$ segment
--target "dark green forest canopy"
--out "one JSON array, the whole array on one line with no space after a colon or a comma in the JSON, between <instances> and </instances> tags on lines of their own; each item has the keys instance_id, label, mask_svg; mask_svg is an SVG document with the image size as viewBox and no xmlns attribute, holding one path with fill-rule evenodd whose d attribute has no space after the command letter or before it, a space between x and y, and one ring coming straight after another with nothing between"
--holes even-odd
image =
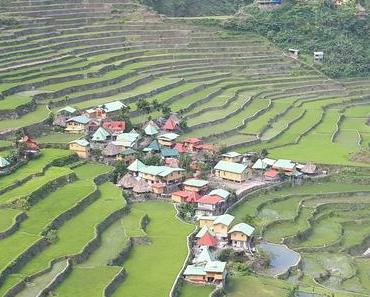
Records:
<instances>
[{"instance_id":1,"label":"dark green forest canopy","mask_svg":"<svg viewBox=\"0 0 370 297\"><path fill-rule=\"evenodd\" d=\"M242 13L226 24L227 27L236 30L254 31L264 36L283 49L296 48L302 52L311 56L314 51L323 51L325 55L324 62L320 69L330 77L370 76L370 24L369 17L361 18L357 16L358 10L355 0L346 5L336 6L329 0L309 1L287 0L280 8L273 11L261 10L253 5L244 8Z\"/></svg>"},{"instance_id":2,"label":"dark green forest canopy","mask_svg":"<svg viewBox=\"0 0 370 297\"><path fill-rule=\"evenodd\" d=\"M176 16L180 17L189 16L196 16L219 15L225 15L234 14L240 7L244 6L253 2L253 0L140 0L141 3L149 6L160 13L170 16Z\"/></svg>"}]
</instances>

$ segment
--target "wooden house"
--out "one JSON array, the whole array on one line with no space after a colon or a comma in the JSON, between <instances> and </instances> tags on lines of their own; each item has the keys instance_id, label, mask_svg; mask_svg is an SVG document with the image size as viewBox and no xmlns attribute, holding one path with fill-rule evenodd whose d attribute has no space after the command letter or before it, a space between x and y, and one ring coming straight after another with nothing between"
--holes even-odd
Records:
<instances>
[{"instance_id":1,"label":"wooden house","mask_svg":"<svg viewBox=\"0 0 370 297\"><path fill-rule=\"evenodd\" d=\"M151 136L152 137L158 134L159 132L159 128L157 124L153 121L149 121L144 127L144 132L147 136Z\"/></svg>"},{"instance_id":2,"label":"wooden house","mask_svg":"<svg viewBox=\"0 0 370 297\"><path fill-rule=\"evenodd\" d=\"M223 179L237 182L241 182L245 181L248 177L248 167L245 165L238 163L224 161L223 160L218 162L214 168L214 175Z\"/></svg>"},{"instance_id":3,"label":"wooden house","mask_svg":"<svg viewBox=\"0 0 370 297\"><path fill-rule=\"evenodd\" d=\"M324 53L320 51L318 52L314 52L314 62L317 63L322 63L322 62L324 59Z\"/></svg>"},{"instance_id":4,"label":"wooden house","mask_svg":"<svg viewBox=\"0 0 370 297\"><path fill-rule=\"evenodd\" d=\"M95 108L86 110L86 114L91 118L101 119L112 118L119 115L121 112L122 108L127 107L126 105L119 101L113 101L115 102L110 102L99 106Z\"/></svg>"},{"instance_id":5,"label":"wooden house","mask_svg":"<svg viewBox=\"0 0 370 297\"><path fill-rule=\"evenodd\" d=\"M316 175L317 173L317 166L315 164L309 163L305 165L304 165L301 170L301 172L307 175Z\"/></svg>"},{"instance_id":6,"label":"wooden house","mask_svg":"<svg viewBox=\"0 0 370 297\"><path fill-rule=\"evenodd\" d=\"M204 265L188 265L185 270L183 274L185 279L186 280L193 283L206 283L206 276L207 274L204 269Z\"/></svg>"},{"instance_id":7,"label":"wooden house","mask_svg":"<svg viewBox=\"0 0 370 297\"><path fill-rule=\"evenodd\" d=\"M255 228L245 223L240 223L230 228L232 229L228 232L229 234L231 243L233 247L247 249L248 247L248 241L250 241L254 233L255 229Z\"/></svg>"},{"instance_id":8,"label":"wooden house","mask_svg":"<svg viewBox=\"0 0 370 297\"><path fill-rule=\"evenodd\" d=\"M228 152L221 155L223 161L230 162L238 163L242 161L243 156L240 153L236 152Z\"/></svg>"},{"instance_id":9,"label":"wooden house","mask_svg":"<svg viewBox=\"0 0 370 297\"><path fill-rule=\"evenodd\" d=\"M207 231L202 237L197 240L197 245L199 246L216 247L217 247L218 243L218 240L211 234Z\"/></svg>"},{"instance_id":10,"label":"wooden house","mask_svg":"<svg viewBox=\"0 0 370 297\"><path fill-rule=\"evenodd\" d=\"M226 262L216 261L210 261L205 265L188 265L185 270L183 274L185 279L186 280L193 283L214 283L219 284L224 282L226 278Z\"/></svg>"},{"instance_id":11,"label":"wooden house","mask_svg":"<svg viewBox=\"0 0 370 297\"><path fill-rule=\"evenodd\" d=\"M290 160L280 159L276 161L272 167L272 169L274 169L280 171L291 172L295 171L296 166L297 165Z\"/></svg>"},{"instance_id":12,"label":"wooden house","mask_svg":"<svg viewBox=\"0 0 370 297\"><path fill-rule=\"evenodd\" d=\"M163 126L162 129L169 132L173 132L179 130L180 128L180 121L176 116L172 115L167 119L167 120Z\"/></svg>"},{"instance_id":13,"label":"wooden house","mask_svg":"<svg viewBox=\"0 0 370 297\"><path fill-rule=\"evenodd\" d=\"M157 140L158 139L159 144L168 147L173 147L175 146L175 142L179 135L175 133L167 133L159 136L158 136Z\"/></svg>"},{"instance_id":14,"label":"wooden house","mask_svg":"<svg viewBox=\"0 0 370 297\"><path fill-rule=\"evenodd\" d=\"M218 196L211 196L207 195L202 197L198 200L198 205L196 211L196 215L199 216L216 216L222 213L225 209L225 204L226 206L225 200Z\"/></svg>"},{"instance_id":15,"label":"wooden house","mask_svg":"<svg viewBox=\"0 0 370 297\"><path fill-rule=\"evenodd\" d=\"M80 134L84 133L87 129L87 125L89 124L90 119L84 115L80 115L80 116L73 117L67 120L66 122L66 126L65 130L67 133Z\"/></svg>"},{"instance_id":16,"label":"wooden house","mask_svg":"<svg viewBox=\"0 0 370 297\"><path fill-rule=\"evenodd\" d=\"M134 132L129 132L131 133L122 133L117 136L115 141L114 141L116 145L118 145L122 146L126 148L136 148L138 147L138 143L140 139L140 135L139 134Z\"/></svg>"},{"instance_id":17,"label":"wooden house","mask_svg":"<svg viewBox=\"0 0 370 297\"><path fill-rule=\"evenodd\" d=\"M94 142L101 143L105 143L111 140L111 134L105 129L103 127L99 127L92 136L91 141Z\"/></svg>"},{"instance_id":18,"label":"wooden house","mask_svg":"<svg viewBox=\"0 0 370 297\"><path fill-rule=\"evenodd\" d=\"M166 184L161 182L156 183L151 185L153 193L158 194L164 194L166 190Z\"/></svg>"},{"instance_id":19,"label":"wooden house","mask_svg":"<svg viewBox=\"0 0 370 297\"><path fill-rule=\"evenodd\" d=\"M187 179L187 180L183 182L183 185L184 191L194 192L201 193L205 193L208 189L208 181L206 180L191 178L193 179Z\"/></svg>"},{"instance_id":20,"label":"wooden house","mask_svg":"<svg viewBox=\"0 0 370 297\"><path fill-rule=\"evenodd\" d=\"M66 106L66 107L59 109L56 113L56 115L60 115L64 116L68 118L75 116L77 116L79 113L77 109L73 107L69 106Z\"/></svg>"},{"instance_id":21,"label":"wooden house","mask_svg":"<svg viewBox=\"0 0 370 297\"><path fill-rule=\"evenodd\" d=\"M107 145L105 146L101 153L103 157L110 159L115 160L120 158L120 155L124 149L122 146L118 146L116 145L112 142L111 142ZM129 162L128 165L132 163L135 159L135 158Z\"/></svg>"},{"instance_id":22,"label":"wooden house","mask_svg":"<svg viewBox=\"0 0 370 297\"><path fill-rule=\"evenodd\" d=\"M185 140L184 140L183 144L186 151L188 152L192 152L196 151L196 146L201 145L203 142L203 140L199 138L189 138Z\"/></svg>"},{"instance_id":23,"label":"wooden house","mask_svg":"<svg viewBox=\"0 0 370 297\"><path fill-rule=\"evenodd\" d=\"M134 150L130 148L126 149L122 150L117 157L117 160L123 161L126 165L130 165L131 164L136 160L136 156L137 152Z\"/></svg>"},{"instance_id":24,"label":"wooden house","mask_svg":"<svg viewBox=\"0 0 370 297\"><path fill-rule=\"evenodd\" d=\"M22 146L23 146L24 152L30 154L38 154L39 152L39 146L35 140L34 140L30 137L26 135L24 135L18 140L18 144Z\"/></svg>"},{"instance_id":25,"label":"wooden house","mask_svg":"<svg viewBox=\"0 0 370 297\"><path fill-rule=\"evenodd\" d=\"M235 217L229 214L224 214L219 216L214 220L213 225L213 230L217 238L223 238L221 239L228 238L228 232L230 231L230 227L235 218Z\"/></svg>"},{"instance_id":26,"label":"wooden house","mask_svg":"<svg viewBox=\"0 0 370 297\"><path fill-rule=\"evenodd\" d=\"M200 228L204 228L202 227L206 226L211 230L213 230L213 224L217 216L199 216L198 219L198 224Z\"/></svg>"},{"instance_id":27,"label":"wooden house","mask_svg":"<svg viewBox=\"0 0 370 297\"><path fill-rule=\"evenodd\" d=\"M164 166L146 166L142 168L141 168L139 172L139 177L147 181L150 185L155 183L162 182L166 184L172 184L179 183L183 180L184 176L184 169L180 168L175 168Z\"/></svg>"},{"instance_id":28,"label":"wooden house","mask_svg":"<svg viewBox=\"0 0 370 297\"><path fill-rule=\"evenodd\" d=\"M137 159L136 159L127 167L128 171L134 176L138 176L140 171L143 170L141 169L147 166L139 160Z\"/></svg>"},{"instance_id":29,"label":"wooden house","mask_svg":"<svg viewBox=\"0 0 370 297\"><path fill-rule=\"evenodd\" d=\"M106 130L113 136L116 136L124 132L126 128L126 125L125 121L119 121L105 120L103 123L102 127ZM112 137L114 138L116 137Z\"/></svg>"},{"instance_id":30,"label":"wooden house","mask_svg":"<svg viewBox=\"0 0 370 297\"><path fill-rule=\"evenodd\" d=\"M88 159L90 156L90 144L87 140L83 139L79 139L69 143L69 149L77 154L80 158L84 159Z\"/></svg>"},{"instance_id":31,"label":"wooden house","mask_svg":"<svg viewBox=\"0 0 370 297\"><path fill-rule=\"evenodd\" d=\"M197 201L202 197L196 192L178 191L171 193L171 200L176 203L197 203Z\"/></svg>"},{"instance_id":32,"label":"wooden house","mask_svg":"<svg viewBox=\"0 0 370 297\"><path fill-rule=\"evenodd\" d=\"M277 170L271 169L267 171L264 174L264 176L265 180L270 181L278 181L280 179L279 176L279 172Z\"/></svg>"},{"instance_id":33,"label":"wooden house","mask_svg":"<svg viewBox=\"0 0 370 297\"><path fill-rule=\"evenodd\" d=\"M214 196L218 196L225 200L226 202L228 199L231 195L232 194L228 191L223 189L216 189L212 190L209 194L209 195Z\"/></svg>"}]
</instances>

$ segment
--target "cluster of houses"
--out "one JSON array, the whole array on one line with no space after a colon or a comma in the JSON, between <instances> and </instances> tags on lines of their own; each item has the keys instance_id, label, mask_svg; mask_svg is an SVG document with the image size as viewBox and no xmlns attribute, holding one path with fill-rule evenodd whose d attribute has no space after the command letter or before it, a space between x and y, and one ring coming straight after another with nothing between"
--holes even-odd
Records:
<instances>
[{"instance_id":1,"label":"cluster of houses","mask_svg":"<svg viewBox=\"0 0 370 297\"><path fill-rule=\"evenodd\" d=\"M218 285L223 285L227 274L227 262L217 261L217 255L219 255L221 250L228 248L232 248L237 251L242 252L247 252L251 253L251 244L255 230L254 227L244 223L233 224L235 219L231 214L224 214L217 216L200 216L198 219L199 232L195 236L193 247L193 252L194 256L191 263L185 269L183 273L185 280L196 283L210 283Z\"/></svg>"}]
</instances>

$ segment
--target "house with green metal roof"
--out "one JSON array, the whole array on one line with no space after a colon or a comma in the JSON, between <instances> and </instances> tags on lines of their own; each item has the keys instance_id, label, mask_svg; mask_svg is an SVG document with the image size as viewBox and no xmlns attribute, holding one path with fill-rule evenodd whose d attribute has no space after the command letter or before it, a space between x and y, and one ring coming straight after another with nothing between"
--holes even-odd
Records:
<instances>
[{"instance_id":1,"label":"house with green metal roof","mask_svg":"<svg viewBox=\"0 0 370 297\"><path fill-rule=\"evenodd\" d=\"M171 184L177 184L183 181L184 175L185 170L181 168L176 167L158 166L150 166L144 165L143 167L141 162L140 167L141 168L137 168L138 176L150 184L150 185L158 183ZM131 166L130 164L129 169L130 171Z\"/></svg>"},{"instance_id":2,"label":"house with green metal roof","mask_svg":"<svg viewBox=\"0 0 370 297\"><path fill-rule=\"evenodd\" d=\"M218 162L214 168L214 173L216 177L219 177L226 180L238 182L242 182L246 180L248 177L248 169L247 165L231 162L221 160L221 161Z\"/></svg>"},{"instance_id":3,"label":"house with green metal roof","mask_svg":"<svg viewBox=\"0 0 370 297\"><path fill-rule=\"evenodd\" d=\"M198 254L196 254L193 260L193 264L200 265L205 265L209 262L211 262L215 260L215 256L213 254L210 250L208 246L202 246Z\"/></svg>"},{"instance_id":4,"label":"house with green metal roof","mask_svg":"<svg viewBox=\"0 0 370 297\"><path fill-rule=\"evenodd\" d=\"M152 121L149 121L145 127L144 128L144 133L149 136L153 136L158 134L159 133L159 129L157 125Z\"/></svg>"},{"instance_id":5,"label":"house with green metal roof","mask_svg":"<svg viewBox=\"0 0 370 297\"><path fill-rule=\"evenodd\" d=\"M122 133L118 135L115 141L114 140L115 145L119 145L124 147L127 148L137 148L139 139L140 139L140 135L139 134L130 132L131 133Z\"/></svg>"},{"instance_id":6,"label":"house with green metal roof","mask_svg":"<svg viewBox=\"0 0 370 297\"><path fill-rule=\"evenodd\" d=\"M208 195L213 196L218 196L224 199L225 200L226 200L230 197L231 193L229 191L222 189L215 189L211 191Z\"/></svg>"},{"instance_id":7,"label":"house with green metal roof","mask_svg":"<svg viewBox=\"0 0 370 297\"><path fill-rule=\"evenodd\" d=\"M241 161L243 157L243 155L237 152L228 152L221 155L222 159L222 160L230 162L235 162L237 163Z\"/></svg>"},{"instance_id":8,"label":"house with green metal roof","mask_svg":"<svg viewBox=\"0 0 370 297\"><path fill-rule=\"evenodd\" d=\"M160 144L164 146L171 147L175 145L175 141L179 136L178 134L174 133L168 133L158 136L157 138Z\"/></svg>"},{"instance_id":9,"label":"house with green metal roof","mask_svg":"<svg viewBox=\"0 0 370 297\"><path fill-rule=\"evenodd\" d=\"M272 168L277 170L290 171L294 171L296 166L297 165L290 160L280 159L273 164Z\"/></svg>"},{"instance_id":10,"label":"house with green metal roof","mask_svg":"<svg viewBox=\"0 0 370 297\"><path fill-rule=\"evenodd\" d=\"M0 169L3 169L9 166L10 164L8 160L2 157L0 157Z\"/></svg>"},{"instance_id":11,"label":"house with green metal roof","mask_svg":"<svg viewBox=\"0 0 370 297\"><path fill-rule=\"evenodd\" d=\"M231 230L227 233L229 233L232 246L236 248L248 249L248 241L252 238L253 234L254 236L255 228L245 223L239 223L231 228Z\"/></svg>"},{"instance_id":12,"label":"house with green metal roof","mask_svg":"<svg viewBox=\"0 0 370 297\"><path fill-rule=\"evenodd\" d=\"M134 175L138 175L139 172L145 167L147 166L139 160L137 159L126 168Z\"/></svg>"},{"instance_id":13,"label":"house with green metal roof","mask_svg":"<svg viewBox=\"0 0 370 297\"><path fill-rule=\"evenodd\" d=\"M99 107L104 109L107 114L112 113L120 111L123 107L127 107L126 105L119 101L114 101L112 102L106 103L102 105L99 105Z\"/></svg>"},{"instance_id":14,"label":"house with green metal roof","mask_svg":"<svg viewBox=\"0 0 370 297\"><path fill-rule=\"evenodd\" d=\"M230 229L230 227L235 218L235 217L229 214L224 214L219 216L214 220L213 225L213 229L217 238L222 239L224 239L228 237L228 233Z\"/></svg>"},{"instance_id":15,"label":"house with green metal roof","mask_svg":"<svg viewBox=\"0 0 370 297\"><path fill-rule=\"evenodd\" d=\"M87 128L88 123L90 122L90 118L84 115L79 115L81 116L76 116L71 118L66 121L66 126L65 131L69 133L72 133L81 134L85 132Z\"/></svg>"},{"instance_id":16,"label":"house with green metal roof","mask_svg":"<svg viewBox=\"0 0 370 297\"><path fill-rule=\"evenodd\" d=\"M268 164L262 160L260 159L259 159L253 164L252 169L257 170L265 170L268 166Z\"/></svg>"},{"instance_id":17,"label":"house with green metal roof","mask_svg":"<svg viewBox=\"0 0 370 297\"><path fill-rule=\"evenodd\" d=\"M102 127L99 127L92 136L91 141L98 142L105 142L111 139L111 134L106 130Z\"/></svg>"},{"instance_id":18,"label":"house with green metal roof","mask_svg":"<svg viewBox=\"0 0 370 297\"><path fill-rule=\"evenodd\" d=\"M57 111L57 114L61 114L67 116L72 116L77 114L77 110L76 108L69 106L65 106L67 107L62 108Z\"/></svg>"},{"instance_id":19,"label":"house with green metal roof","mask_svg":"<svg viewBox=\"0 0 370 297\"><path fill-rule=\"evenodd\" d=\"M187 180L183 182L184 190L184 191L195 192L202 193L200 192L205 192L208 188L208 181L206 180L191 178L192 179L187 179Z\"/></svg>"}]
</instances>

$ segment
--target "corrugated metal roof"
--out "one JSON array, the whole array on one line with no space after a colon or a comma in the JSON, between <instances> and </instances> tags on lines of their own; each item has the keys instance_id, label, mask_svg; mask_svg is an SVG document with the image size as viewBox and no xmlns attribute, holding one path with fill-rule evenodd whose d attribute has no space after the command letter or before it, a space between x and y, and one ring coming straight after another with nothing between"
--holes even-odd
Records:
<instances>
[{"instance_id":1,"label":"corrugated metal roof","mask_svg":"<svg viewBox=\"0 0 370 297\"><path fill-rule=\"evenodd\" d=\"M239 163L230 162L226 161L219 161L215 167L214 168L215 170L219 170L229 172L241 174L242 173L247 169L247 166Z\"/></svg>"},{"instance_id":2,"label":"corrugated metal roof","mask_svg":"<svg viewBox=\"0 0 370 297\"><path fill-rule=\"evenodd\" d=\"M240 232L248 236L250 236L254 233L255 229L255 228L245 223L240 223L234 226L233 226L229 232L230 233L236 232Z\"/></svg>"}]
</instances>

